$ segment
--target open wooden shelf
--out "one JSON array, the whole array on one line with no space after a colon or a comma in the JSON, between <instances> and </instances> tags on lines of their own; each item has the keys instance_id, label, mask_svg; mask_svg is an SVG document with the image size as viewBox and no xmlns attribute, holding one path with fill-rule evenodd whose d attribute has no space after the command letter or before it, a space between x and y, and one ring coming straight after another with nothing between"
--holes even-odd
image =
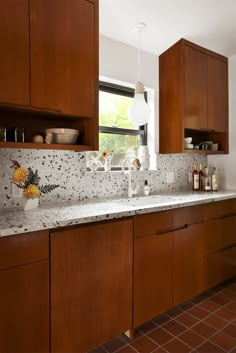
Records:
<instances>
[{"instance_id":1,"label":"open wooden shelf","mask_svg":"<svg viewBox=\"0 0 236 353\"><path fill-rule=\"evenodd\" d=\"M212 155L225 154L225 152L220 150L215 151L213 150L205 150L189 149L185 149L184 151L185 153L194 154L199 154Z\"/></svg>"},{"instance_id":2,"label":"open wooden shelf","mask_svg":"<svg viewBox=\"0 0 236 353\"><path fill-rule=\"evenodd\" d=\"M27 142L23 143L17 142L0 142L0 148L9 148L28 149L41 149L60 150L65 150L84 151L89 151L93 150L92 146L88 145L72 145L52 144L37 143Z\"/></svg>"}]
</instances>

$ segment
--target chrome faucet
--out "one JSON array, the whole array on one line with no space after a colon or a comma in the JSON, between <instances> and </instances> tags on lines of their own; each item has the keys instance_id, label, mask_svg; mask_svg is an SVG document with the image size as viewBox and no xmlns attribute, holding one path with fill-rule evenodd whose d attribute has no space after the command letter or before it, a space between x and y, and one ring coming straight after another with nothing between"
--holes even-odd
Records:
<instances>
[{"instance_id":1,"label":"chrome faucet","mask_svg":"<svg viewBox=\"0 0 236 353\"><path fill-rule=\"evenodd\" d=\"M132 196L137 194L137 188L132 189L132 177L131 172L132 174L131 164L129 160L127 159L126 159L123 161L122 170L124 174L128 174L128 198L131 198ZM128 167L128 171L126 173L125 169L126 163Z\"/></svg>"}]
</instances>

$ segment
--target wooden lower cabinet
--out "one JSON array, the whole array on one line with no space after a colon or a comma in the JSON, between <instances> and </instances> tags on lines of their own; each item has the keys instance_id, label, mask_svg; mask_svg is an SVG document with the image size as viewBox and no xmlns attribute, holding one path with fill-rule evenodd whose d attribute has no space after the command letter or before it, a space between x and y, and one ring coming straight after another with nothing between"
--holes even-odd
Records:
<instances>
[{"instance_id":1,"label":"wooden lower cabinet","mask_svg":"<svg viewBox=\"0 0 236 353\"><path fill-rule=\"evenodd\" d=\"M132 327L132 269L133 257L132 253L133 235L133 220L129 219L81 226L75 228L51 233L51 348L51 352L56 353L85 352L111 338L124 332Z\"/></svg>"},{"instance_id":2,"label":"wooden lower cabinet","mask_svg":"<svg viewBox=\"0 0 236 353\"><path fill-rule=\"evenodd\" d=\"M173 305L179 304L193 297L198 294L202 291L203 260L202 229L202 223L191 225L184 229L173 232Z\"/></svg>"},{"instance_id":3,"label":"wooden lower cabinet","mask_svg":"<svg viewBox=\"0 0 236 353\"><path fill-rule=\"evenodd\" d=\"M43 260L37 262L6 269L0 271L0 293L1 297L0 304L0 353L45 353L49 352L49 260Z\"/></svg>"},{"instance_id":4,"label":"wooden lower cabinet","mask_svg":"<svg viewBox=\"0 0 236 353\"><path fill-rule=\"evenodd\" d=\"M134 292L133 315L133 325L135 327L155 317L169 309L172 305L172 232L159 235L149 235L134 239Z\"/></svg>"}]
</instances>

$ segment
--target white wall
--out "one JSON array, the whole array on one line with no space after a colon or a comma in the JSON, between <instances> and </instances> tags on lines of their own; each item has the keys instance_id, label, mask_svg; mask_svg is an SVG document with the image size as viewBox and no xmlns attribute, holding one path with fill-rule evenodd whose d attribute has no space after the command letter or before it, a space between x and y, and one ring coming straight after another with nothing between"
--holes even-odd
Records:
<instances>
[{"instance_id":1,"label":"white wall","mask_svg":"<svg viewBox=\"0 0 236 353\"><path fill-rule=\"evenodd\" d=\"M138 49L117 41L111 39L104 36L99 36L99 70L100 78L104 80L108 78L117 83L130 84L134 85L138 80ZM158 131L159 123L159 110L158 71L158 56L142 51L141 52L141 80L144 84L148 92L148 98L152 113L149 125L148 138L150 151L152 154L159 151L159 135Z\"/></svg>"},{"instance_id":2,"label":"white wall","mask_svg":"<svg viewBox=\"0 0 236 353\"><path fill-rule=\"evenodd\" d=\"M231 189L236 189L236 55L229 58L229 155L215 156L209 156L208 159L210 164L214 165L218 168L220 180L220 187Z\"/></svg>"}]
</instances>

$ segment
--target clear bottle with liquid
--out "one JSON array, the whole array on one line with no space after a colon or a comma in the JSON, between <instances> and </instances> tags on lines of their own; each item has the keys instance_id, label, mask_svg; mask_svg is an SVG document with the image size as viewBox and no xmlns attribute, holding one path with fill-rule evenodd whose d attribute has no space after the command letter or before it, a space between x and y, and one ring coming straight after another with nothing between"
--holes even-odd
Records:
<instances>
[{"instance_id":1,"label":"clear bottle with liquid","mask_svg":"<svg viewBox=\"0 0 236 353\"><path fill-rule=\"evenodd\" d=\"M213 167L213 172L211 178L211 187L212 191L218 191L218 179L216 169L216 167Z\"/></svg>"},{"instance_id":2,"label":"clear bottle with liquid","mask_svg":"<svg viewBox=\"0 0 236 353\"><path fill-rule=\"evenodd\" d=\"M208 168L209 167L205 166L204 179L204 191L211 191L211 179L208 172Z\"/></svg>"}]
</instances>

